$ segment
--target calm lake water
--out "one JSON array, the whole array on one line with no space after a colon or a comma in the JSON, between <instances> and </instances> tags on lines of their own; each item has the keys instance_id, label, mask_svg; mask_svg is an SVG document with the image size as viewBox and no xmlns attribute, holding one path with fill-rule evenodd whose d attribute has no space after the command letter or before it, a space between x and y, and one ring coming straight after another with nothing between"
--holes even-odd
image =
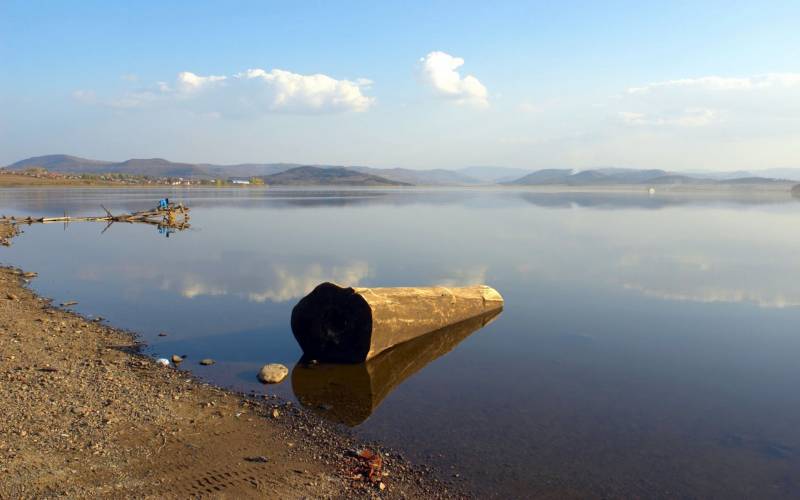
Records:
<instances>
[{"instance_id":1,"label":"calm lake water","mask_svg":"<svg viewBox=\"0 0 800 500\"><path fill-rule=\"evenodd\" d=\"M192 229L166 236L151 226L115 224L102 235L103 224L35 225L0 252L0 261L40 273L32 288L56 301L79 300L78 312L106 317L112 324L140 332L153 356L189 355L182 367L223 386L278 394L352 427L357 434L402 449L410 459L428 461L482 495L502 497L799 497L800 485L800 204L787 198L739 200L636 194L562 194L504 190L188 190L184 191L19 189L0 191L0 213L20 215L99 214L101 203L114 212L150 209L163 194L192 206ZM289 326L290 311L299 298L325 279L346 285L399 286L488 283L502 293L506 309L481 329L477 323L443 334L443 345L422 342L367 366L305 368ZM264 387L254 379L259 367L268 362L284 362L295 373L281 385ZM204 356L218 360L212 367L196 365Z\"/></svg>"}]
</instances>

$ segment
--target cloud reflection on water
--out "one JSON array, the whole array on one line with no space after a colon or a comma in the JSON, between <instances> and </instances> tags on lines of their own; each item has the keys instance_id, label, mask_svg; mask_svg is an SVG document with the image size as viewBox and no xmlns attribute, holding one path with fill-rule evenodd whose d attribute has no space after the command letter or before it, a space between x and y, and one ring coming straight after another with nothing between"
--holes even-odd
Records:
<instances>
[{"instance_id":1,"label":"cloud reflection on water","mask_svg":"<svg viewBox=\"0 0 800 500\"><path fill-rule=\"evenodd\" d=\"M369 274L369 265L365 262L353 262L348 264L323 266L317 262L303 266L272 265L263 267L255 266L241 269L237 272L228 272L220 274L209 280L208 274L185 273L165 280L163 288L169 290L177 290L184 298L191 299L204 296L234 295L250 302L261 303L269 301L278 303L300 298L308 293L321 282L330 281L346 286L358 286Z\"/></svg>"}]
</instances>

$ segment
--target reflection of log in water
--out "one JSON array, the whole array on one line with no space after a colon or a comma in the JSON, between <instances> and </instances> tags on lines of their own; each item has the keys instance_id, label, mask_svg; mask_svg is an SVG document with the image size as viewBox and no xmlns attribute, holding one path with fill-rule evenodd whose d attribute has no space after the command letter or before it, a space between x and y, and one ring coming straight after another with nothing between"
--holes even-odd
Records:
<instances>
[{"instance_id":1,"label":"reflection of log in water","mask_svg":"<svg viewBox=\"0 0 800 500\"><path fill-rule=\"evenodd\" d=\"M463 340L495 319L503 309L497 309L485 314L446 327L401 344L363 363L357 364L316 364L307 362L306 358L301 358L293 369L291 377L293 390L300 403L329 419L352 427L363 423L396 387L430 363L453 349Z\"/></svg>"}]
</instances>

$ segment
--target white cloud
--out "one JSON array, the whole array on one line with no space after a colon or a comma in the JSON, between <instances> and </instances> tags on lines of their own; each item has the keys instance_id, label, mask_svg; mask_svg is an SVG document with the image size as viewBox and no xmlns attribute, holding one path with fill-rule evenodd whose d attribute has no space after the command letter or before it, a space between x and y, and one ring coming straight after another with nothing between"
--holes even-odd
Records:
<instances>
[{"instance_id":1,"label":"white cloud","mask_svg":"<svg viewBox=\"0 0 800 500\"><path fill-rule=\"evenodd\" d=\"M659 89L680 88L698 89L719 91L751 90L756 89L779 88L800 87L800 73L770 73L759 75L740 77L731 77L709 76L694 78L677 79L651 83L638 87L632 87L627 89L628 94L637 94L648 93Z\"/></svg>"},{"instance_id":2,"label":"white cloud","mask_svg":"<svg viewBox=\"0 0 800 500\"><path fill-rule=\"evenodd\" d=\"M278 69L268 72L262 69L248 69L247 71L237 74L236 78L242 81L254 81L261 84L261 91L265 93L266 103L272 111L295 111L299 112L316 111L366 111L374 102L374 98L362 95L362 89L367 88L373 83L368 79L359 79L352 81L335 79L323 74L303 75Z\"/></svg>"},{"instance_id":3,"label":"white cloud","mask_svg":"<svg viewBox=\"0 0 800 500\"><path fill-rule=\"evenodd\" d=\"M212 87L225 81L228 77L224 76L217 76L213 75L207 76L200 76L188 71L184 71L179 73L177 76L176 87L180 93L189 93ZM170 88L160 81L159 87L162 92L168 92Z\"/></svg>"},{"instance_id":4,"label":"white cloud","mask_svg":"<svg viewBox=\"0 0 800 500\"><path fill-rule=\"evenodd\" d=\"M375 99L362 93L373 83L369 80L361 78L354 81L338 80L323 74L302 75L279 69L268 71L261 69L249 69L231 76L217 75L205 76L186 71L178 73L174 83L158 82L151 86L130 91L119 97L99 99L91 91L81 90L73 93L73 97L80 102L103 105L116 108L146 108L152 106L163 107L170 104L207 116L256 116L275 112L309 114L365 111L374 104Z\"/></svg>"},{"instance_id":5,"label":"white cloud","mask_svg":"<svg viewBox=\"0 0 800 500\"><path fill-rule=\"evenodd\" d=\"M478 79L471 75L463 76L456 70L464 64L464 59L439 51L435 51L420 59L423 80L434 89L438 95L446 98L453 99L462 104L470 104L482 107L488 107L488 92L486 88Z\"/></svg>"},{"instance_id":6,"label":"white cloud","mask_svg":"<svg viewBox=\"0 0 800 500\"><path fill-rule=\"evenodd\" d=\"M709 125L718 120L718 113L713 110L705 108L691 108L685 109L677 113L669 113L658 115L649 114L637 112L623 111L618 113L623 122L629 125L638 126L665 126L688 127L700 127Z\"/></svg>"},{"instance_id":7,"label":"white cloud","mask_svg":"<svg viewBox=\"0 0 800 500\"><path fill-rule=\"evenodd\" d=\"M708 76L667 80L629 88L616 101L616 117L624 124L630 127L657 129L662 140L675 140L674 144L663 146L678 150L684 150L690 140L706 141L705 149L711 147L709 141L735 142L740 145L768 136L785 136L796 132L800 123L800 73L769 73L759 75L726 77L720 76ZM723 152L716 157L730 166L734 163ZM752 144L753 157L750 161L763 161L763 151L758 158L755 153L756 146ZM742 160L741 154L737 154L737 160Z\"/></svg>"}]
</instances>

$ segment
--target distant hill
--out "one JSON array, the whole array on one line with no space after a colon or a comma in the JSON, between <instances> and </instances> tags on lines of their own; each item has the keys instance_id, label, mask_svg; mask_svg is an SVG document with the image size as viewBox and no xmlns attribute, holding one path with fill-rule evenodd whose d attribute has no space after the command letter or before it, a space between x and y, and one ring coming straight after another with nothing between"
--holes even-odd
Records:
<instances>
[{"instance_id":1,"label":"distant hill","mask_svg":"<svg viewBox=\"0 0 800 500\"><path fill-rule=\"evenodd\" d=\"M340 167L330 167L300 166L278 173L261 177L269 185L328 185L351 186L409 186L410 184L392 180L375 175L360 172L356 170Z\"/></svg>"},{"instance_id":2,"label":"distant hill","mask_svg":"<svg viewBox=\"0 0 800 500\"><path fill-rule=\"evenodd\" d=\"M637 184L644 182L651 182L659 178L668 175L664 170L607 169L587 170L578 172L562 169L547 169L531 173L509 183L517 185L594 185Z\"/></svg>"},{"instance_id":3,"label":"distant hill","mask_svg":"<svg viewBox=\"0 0 800 500\"><path fill-rule=\"evenodd\" d=\"M528 185L542 185L565 184L574 171L567 169L545 169L530 173L518 179L512 181L506 182L507 184Z\"/></svg>"},{"instance_id":4,"label":"distant hill","mask_svg":"<svg viewBox=\"0 0 800 500\"><path fill-rule=\"evenodd\" d=\"M366 167L352 167L292 164L284 163L218 165L206 163L187 163L175 162L160 158L140 159L132 159L120 162L94 160L61 154L34 157L19 161L5 168L12 170L22 170L33 167L43 167L49 171L70 174L90 174L115 173L156 177L209 178L234 178L265 177L300 167L312 167L316 169L347 169L366 176L359 177L365 182L377 185L392 185L391 181L400 185L408 184L431 185L469 185L480 184L480 181L454 171L441 169L429 170L416 170L399 168L381 169ZM324 183L336 177L340 183L358 183L356 175L346 177L332 174L327 176L313 175L307 180L315 184ZM276 182L288 182L288 177L282 181L279 177Z\"/></svg>"},{"instance_id":5,"label":"distant hill","mask_svg":"<svg viewBox=\"0 0 800 500\"><path fill-rule=\"evenodd\" d=\"M459 186L476 185L484 183L482 181L453 170L438 169L420 170L401 168L391 168L383 169L368 167L347 167L350 169L395 181L409 184L426 186Z\"/></svg>"},{"instance_id":6,"label":"distant hill","mask_svg":"<svg viewBox=\"0 0 800 500\"><path fill-rule=\"evenodd\" d=\"M530 169L515 168L511 167L487 166L470 166L456 169L456 172L485 183L491 183L489 184L500 183L510 181L517 179L531 172Z\"/></svg>"},{"instance_id":7,"label":"distant hill","mask_svg":"<svg viewBox=\"0 0 800 500\"><path fill-rule=\"evenodd\" d=\"M727 178L720 176L713 178L709 178L677 173L656 169L636 169L602 168L603 169L588 170L576 172L571 170L557 169L550 169L537 171L505 184L512 185L555 185L578 186L645 185L748 185L785 183L786 181L762 177L745 177Z\"/></svg>"},{"instance_id":8,"label":"distant hill","mask_svg":"<svg viewBox=\"0 0 800 500\"><path fill-rule=\"evenodd\" d=\"M742 177L752 176L750 177L766 177L770 178L791 180L796 181L800 181L800 169L794 168L770 168L772 169L754 170L747 173L748 175Z\"/></svg>"},{"instance_id":9,"label":"distant hill","mask_svg":"<svg viewBox=\"0 0 800 500\"><path fill-rule=\"evenodd\" d=\"M162 177L181 177L185 178L200 177L211 177L206 168L194 164L173 162L159 158L153 158L151 159L132 159L111 165L106 168L105 172L116 173L123 173L131 175Z\"/></svg>"},{"instance_id":10,"label":"distant hill","mask_svg":"<svg viewBox=\"0 0 800 500\"><path fill-rule=\"evenodd\" d=\"M34 167L41 167L53 172L70 173L80 173L78 172L94 173L115 163L113 162L88 159L79 157L61 154L55 154L28 158L17 162L6 167L10 170L23 170Z\"/></svg>"},{"instance_id":11,"label":"distant hill","mask_svg":"<svg viewBox=\"0 0 800 500\"><path fill-rule=\"evenodd\" d=\"M269 175L285 171L291 168L302 166L298 164L283 163L265 164L246 163L248 164L221 165L201 164L197 165L203 167L213 178L223 178L238 177L243 178Z\"/></svg>"},{"instance_id":12,"label":"distant hill","mask_svg":"<svg viewBox=\"0 0 800 500\"><path fill-rule=\"evenodd\" d=\"M545 169L534 171L509 167L471 166L453 170L439 169L376 168L365 166L305 165L290 163L249 163L230 165L175 162L161 158L131 159L120 162L97 160L62 154L29 157L4 168L17 171L39 166L53 172L68 174L91 174L114 173L155 177L207 179L221 179L261 177L271 184L297 185L389 185L452 186L500 185L525 186L544 186L663 185L721 185L742 186L786 183L790 180L800 180L800 169L785 168L751 171L711 172L704 171L686 172L673 172L657 169L602 167L580 171L569 169ZM287 176L275 175L292 171Z\"/></svg>"},{"instance_id":13,"label":"distant hill","mask_svg":"<svg viewBox=\"0 0 800 500\"><path fill-rule=\"evenodd\" d=\"M746 171L712 172L706 171L700 171L688 173L685 175L723 180L726 179L736 179L752 177L764 178L781 179L796 181L800 181L800 168L771 168L765 169Z\"/></svg>"},{"instance_id":14,"label":"distant hill","mask_svg":"<svg viewBox=\"0 0 800 500\"><path fill-rule=\"evenodd\" d=\"M134 159L118 162L95 160L60 154L39 156L19 161L5 168L17 171L35 167L43 167L49 171L67 174L90 174L115 173L156 177L213 178L248 177L269 175L280 172L300 165L283 163L269 164L249 164L227 165L201 164L174 162L162 158Z\"/></svg>"}]
</instances>

